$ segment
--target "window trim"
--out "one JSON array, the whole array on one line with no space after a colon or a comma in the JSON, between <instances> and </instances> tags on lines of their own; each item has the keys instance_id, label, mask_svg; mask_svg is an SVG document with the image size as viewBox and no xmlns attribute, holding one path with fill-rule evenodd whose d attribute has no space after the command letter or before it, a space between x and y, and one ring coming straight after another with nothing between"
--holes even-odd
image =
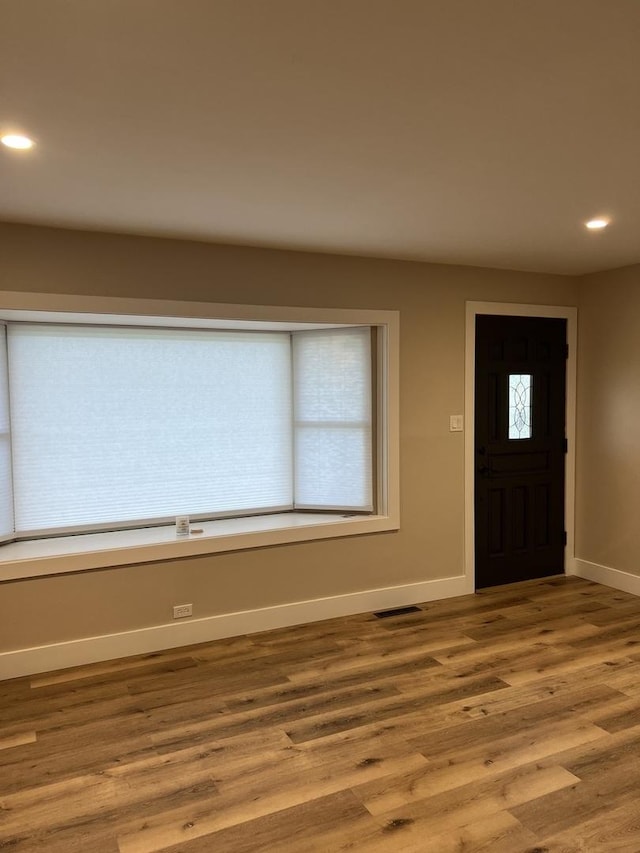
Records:
<instances>
[{"instance_id":1,"label":"window trim","mask_svg":"<svg viewBox=\"0 0 640 853\"><path fill-rule=\"evenodd\" d=\"M145 528L0 544L0 581L167 560L298 542L398 530L400 525L399 500L399 312L386 310L315 308L283 306L265 306L106 297L0 292L0 320L20 320L52 322L66 321L129 325L175 325L182 327L287 330L364 325L378 328L377 362L376 477L376 515L361 516L295 512L216 520L199 524L205 532L177 541L172 527Z\"/></svg>"}]
</instances>

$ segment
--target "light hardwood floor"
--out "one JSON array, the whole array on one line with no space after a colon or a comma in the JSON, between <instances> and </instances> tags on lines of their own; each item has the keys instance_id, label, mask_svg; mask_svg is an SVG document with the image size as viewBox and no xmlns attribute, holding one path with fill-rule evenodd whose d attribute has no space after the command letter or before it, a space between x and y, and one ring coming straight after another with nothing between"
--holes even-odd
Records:
<instances>
[{"instance_id":1,"label":"light hardwood floor","mask_svg":"<svg viewBox=\"0 0 640 853\"><path fill-rule=\"evenodd\" d=\"M577 579L555 578L484 591L478 595L422 605L420 612L381 620L366 614L0 683L0 851L63 853L238 853L324 851L547 853L640 852L640 598Z\"/></svg>"}]
</instances>

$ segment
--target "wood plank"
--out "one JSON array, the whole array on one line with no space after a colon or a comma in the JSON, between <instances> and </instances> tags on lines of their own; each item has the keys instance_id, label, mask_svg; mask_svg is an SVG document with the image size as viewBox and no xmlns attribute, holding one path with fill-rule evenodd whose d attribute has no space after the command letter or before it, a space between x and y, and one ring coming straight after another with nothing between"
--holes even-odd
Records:
<instances>
[{"instance_id":1,"label":"wood plank","mask_svg":"<svg viewBox=\"0 0 640 853\"><path fill-rule=\"evenodd\" d=\"M485 851L485 853L514 853L514 851L523 851L536 845L536 837L528 831L507 811L500 811L472 823L438 835L426 836L422 833L412 842L409 836L403 835L397 840L400 845L397 849L407 853L459 853L463 851Z\"/></svg>"},{"instance_id":2,"label":"wood plank","mask_svg":"<svg viewBox=\"0 0 640 853\"><path fill-rule=\"evenodd\" d=\"M166 726L166 714L162 714L165 723L162 727L162 734L152 738L156 746L180 747L187 740L195 738L200 739L225 738L278 725L288 731L301 718L310 721L343 716L357 707L364 716L383 703L395 699L400 695L394 686L379 687L375 685L343 690L325 690L315 695L255 709L211 715L201 715L200 719L179 725Z\"/></svg>"},{"instance_id":3,"label":"wood plank","mask_svg":"<svg viewBox=\"0 0 640 853\"><path fill-rule=\"evenodd\" d=\"M553 793L576 784L580 780L560 766L540 767L534 763L493 775L487 778L468 783L423 799L414 799L410 793L405 803L375 816L382 826L392 823L411 824L412 831L406 835L420 834L422 837L447 833L491 815L534 800L544 795ZM362 799L361 794L374 787L370 784L354 789L355 795Z\"/></svg>"},{"instance_id":4,"label":"wood plank","mask_svg":"<svg viewBox=\"0 0 640 853\"><path fill-rule=\"evenodd\" d=\"M617 807L637 800L637 768L640 757L640 728L635 727L565 751L553 757L554 762L558 761L581 781L578 785L569 787L550 796L545 795L529 803L514 808L512 812L524 825L539 836L556 834L580 826L583 822Z\"/></svg>"},{"instance_id":5,"label":"wood plank","mask_svg":"<svg viewBox=\"0 0 640 853\"><path fill-rule=\"evenodd\" d=\"M551 757L564 746L583 745L599 739L604 735L603 731L589 723L568 719L550 729L546 724L494 742L489 746L482 744L476 747L469 747L454 758L448 757L435 760L395 783L375 784L358 792L368 810L376 815L401 807L406 802L429 797L474 781L483 780L497 773L516 768L547 757Z\"/></svg>"},{"instance_id":6,"label":"wood plank","mask_svg":"<svg viewBox=\"0 0 640 853\"><path fill-rule=\"evenodd\" d=\"M196 660L186 655L182 649L172 654L157 654L97 663L68 669L34 677L30 681L31 689L37 689L74 682L89 683L103 683L109 680L117 681L141 677L159 672L171 671L172 667L178 668L182 665L191 667L196 666Z\"/></svg>"},{"instance_id":7,"label":"wood plank","mask_svg":"<svg viewBox=\"0 0 640 853\"><path fill-rule=\"evenodd\" d=\"M306 719L288 726L287 733L294 743L321 737L376 722L391 720L401 715L426 708L430 705L445 705L460 699L474 697L491 691L504 689L504 682L494 677L476 677L466 678L456 675L454 679L449 678L445 683L436 684L430 688L414 690L412 694L371 703L366 707L354 707L347 713L329 713L315 719Z\"/></svg>"},{"instance_id":8,"label":"wood plank","mask_svg":"<svg viewBox=\"0 0 640 853\"><path fill-rule=\"evenodd\" d=\"M316 766L303 751L294 751L286 763L281 755L270 764L271 769L266 771L269 781L265 786L265 774L256 773L249 776L245 773L220 785L220 801L203 807L175 810L145 821L130 831L126 831L118 837L120 853L150 853L242 823L349 788L363 780L411 772L424 764L425 759L414 755L384 760L370 765L333 767L330 774L324 765Z\"/></svg>"},{"instance_id":9,"label":"wood plank","mask_svg":"<svg viewBox=\"0 0 640 853\"><path fill-rule=\"evenodd\" d=\"M605 707L605 714L609 713L611 700L620 701L620 694L605 685L592 685L584 690L572 691L514 709L450 725L447 730L438 732L437 738L430 737L422 739L412 737L411 742L418 746L421 752L431 759L451 754L468 755L470 748L474 751L491 747L496 742L501 742L509 736L538 730L542 726L547 726L552 730L561 723L574 719L581 714L589 714L591 721L598 710Z\"/></svg>"},{"instance_id":10,"label":"wood plank","mask_svg":"<svg viewBox=\"0 0 640 853\"><path fill-rule=\"evenodd\" d=\"M540 842L540 849L548 853L581 853L600 850L621 853L629 853L640 850L640 806L635 802L629 802L619 808L607 809L597 816L556 835L544 837Z\"/></svg>"},{"instance_id":11,"label":"wood plank","mask_svg":"<svg viewBox=\"0 0 640 853\"><path fill-rule=\"evenodd\" d=\"M28 731L23 733L4 736L0 736L0 750L13 748L18 746L22 746L28 744L35 743L37 739L37 735L35 731Z\"/></svg>"},{"instance_id":12,"label":"wood plank","mask_svg":"<svg viewBox=\"0 0 640 853\"><path fill-rule=\"evenodd\" d=\"M347 790L319 798L260 817L210 834L163 849L165 853L211 853L212 849L237 853L315 853L322 851L337 851L347 845L361 848L365 840L370 841L376 835L384 837L383 832L351 792ZM390 853L395 850L388 839Z\"/></svg>"}]
</instances>

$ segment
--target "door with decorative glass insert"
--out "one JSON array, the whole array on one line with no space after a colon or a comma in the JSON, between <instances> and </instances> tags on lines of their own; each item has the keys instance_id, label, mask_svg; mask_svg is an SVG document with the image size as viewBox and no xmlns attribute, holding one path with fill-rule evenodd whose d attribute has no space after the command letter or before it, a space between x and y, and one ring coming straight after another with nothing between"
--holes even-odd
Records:
<instances>
[{"instance_id":1,"label":"door with decorative glass insert","mask_svg":"<svg viewBox=\"0 0 640 853\"><path fill-rule=\"evenodd\" d=\"M476 588L485 587L562 573L564 569L565 426L566 362L566 319L479 315L476 320L475 433L475 542Z\"/></svg>"}]
</instances>

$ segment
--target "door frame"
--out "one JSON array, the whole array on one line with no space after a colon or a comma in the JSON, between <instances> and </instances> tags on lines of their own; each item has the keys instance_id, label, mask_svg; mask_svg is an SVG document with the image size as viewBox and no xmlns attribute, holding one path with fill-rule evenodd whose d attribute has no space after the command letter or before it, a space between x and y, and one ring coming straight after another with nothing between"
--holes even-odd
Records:
<instances>
[{"instance_id":1,"label":"door frame","mask_svg":"<svg viewBox=\"0 0 640 853\"><path fill-rule=\"evenodd\" d=\"M577 371L577 307L494 302L466 301L465 369L465 418L466 422L464 460L465 506L465 554L464 558L465 590L470 594L475 592L475 406L475 372L476 316L480 314L520 316L539 318L559 318L567 320L567 341L569 349L566 377L566 434L568 441L568 450L565 457L565 527L567 534L567 543L565 551L565 574L575 574L575 540L574 535L575 515L576 405Z\"/></svg>"}]
</instances>

